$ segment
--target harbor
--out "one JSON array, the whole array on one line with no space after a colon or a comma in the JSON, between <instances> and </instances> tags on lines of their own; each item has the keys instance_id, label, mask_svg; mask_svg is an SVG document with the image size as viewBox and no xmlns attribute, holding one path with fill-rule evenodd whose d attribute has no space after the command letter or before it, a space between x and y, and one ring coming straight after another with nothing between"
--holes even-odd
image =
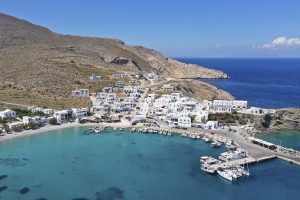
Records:
<instances>
[{"instance_id":1,"label":"harbor","mask_svg":"<svg viewBox=\"0 0 300 200\"><path fill-rule=\"evenodd\" d=\"M214 158L207 155L200 156L201 170L202 170L210 174L217 174L230 181L235 181L242 177L247 177L251 175L249 168L249 165L260 163L277 158L290 163L300 166L300 159L299 152L279 146L263 140L251 137L244 137L238 133L229 133L222 130L211 130L208 133L206 130L200 131L196 131L192 129L185 130L183 129L175 129L155 127L147 127L139 125L135 126L124 127L131 133L156 134L167 136L178 135L182 137L187 137L196 140L202 140L213 148L219 148L223 147L229 151L221 153L218 158ZM102 132L106 128L111 128L116 131L122 131L124 128L109 126L102 126L101 128ZM95 133L99 133L100 127L94 128Z\"/></svg>"}]
</instances>

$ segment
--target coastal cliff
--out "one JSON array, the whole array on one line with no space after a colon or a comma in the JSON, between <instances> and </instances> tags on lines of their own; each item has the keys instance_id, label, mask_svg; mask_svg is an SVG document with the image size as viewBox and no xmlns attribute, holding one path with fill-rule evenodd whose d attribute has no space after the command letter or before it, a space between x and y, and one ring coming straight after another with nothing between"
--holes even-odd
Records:
<instances>
[{"instance_id":1,"label":"coastal cliff","mask_svg":"<svg viewBox=\"0 0 300 200\"><path fill-rule=\"evenodd\" d=\"M154 72L163 77L182 79L200 78L205 79L225 79L229 76L221 71L210 69L196 65L186 64L166 57L157 51L139 46L133 46L127 45L120 40L114 39L76 36L55 33L46 28L4 14L0 14L0 81L0 101L6 101L20 103L35 103L39 105L47 103L51 103L47 106L57 105L57 100L63 100L63 106L81 105L87 103L70 98L70 94L71 90L81 88L87 88L94 92L106 86L114 84L114 80L110 78L112 73L125 73L129 74ZM224 92L218 89L199 82L197 86L199 90L205 93L213 92L213 97L222 99ZM96 85L89 80L89 76L93 73L99 74L104 77L104 81Z\"/></svg>"}]
</instances>

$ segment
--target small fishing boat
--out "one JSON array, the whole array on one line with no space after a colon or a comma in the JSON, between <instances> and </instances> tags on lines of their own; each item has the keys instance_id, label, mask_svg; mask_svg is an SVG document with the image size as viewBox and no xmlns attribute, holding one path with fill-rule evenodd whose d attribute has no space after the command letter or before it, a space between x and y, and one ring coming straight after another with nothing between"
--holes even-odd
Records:
<instances>
[{"instance_id":1,"label":"small fishing boat","mask_svg":"<svg viewBox=\"0 0 300 200\"><path fill-rule=\"evenodd\" d=\"M204 136L202 139L203 141L207 143L211 141L211 139L207 137Z\"/></svg>"},{"instance_id":2,"label":"small fishing boat","mask_svg":"<svg viewBox=\"0 0 300 200\"><path fill-rule=\"evenodd\" d=\"M223 144L217 141L213 142L211 144L212 147L217 148L221 147L222 145Z\"/></svg>"},{"instance_id":3,"label":"small fishing boat","mask_svg":"<svg viewBox=\"0 0 300 200\"><path fill-rule=\"evenodd\" d=\"M202 165L201 166L201 170L206 171L204 172L211 173L211 174L214 173L216 172L208 165L204 164Z\"/></svg>"}]
</instances>

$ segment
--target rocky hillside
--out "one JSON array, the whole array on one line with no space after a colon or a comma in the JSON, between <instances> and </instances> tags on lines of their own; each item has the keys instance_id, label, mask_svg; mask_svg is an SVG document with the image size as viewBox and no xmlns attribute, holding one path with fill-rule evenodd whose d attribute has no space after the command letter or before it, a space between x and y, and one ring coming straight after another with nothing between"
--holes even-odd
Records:
<instances>
[{"instance_id":1,"label":"rocky hillside","mask_svg":"<svg viewBox=\"0 0 300 200\"><path fill-rule=\"evenodd\" d=\"M159 52L141 47L130 46L119 40L101 38L83 37L57 34L47 29L13 17L4 14L0 14L0 89L0 100L4 101L9 100L13 101L21 99L18 95L14 98L9 98L10 94L24 94L23 96L30 94L34 97L38 96L45 99L60 99L69 97L72 89L85 87L94 90L94 83L89 81L88 76L92 73L96 73L101 74L108 81L97 85L99 89L110 81L108 77L111 73L118 72L134 73L139 72L156 72L166 77L183 78L227 78L227 75L220 71L209 69L195 65L188 65L163 56Z\"/></svg>"},{"instance_id":2,"label":"rocky hillside","mask_svg":"<svg viewBox=\"0 0 300 200\"><path fill-rule=\"evenodd\" d=\"M274 132L284 130L300 130L300 109L288 108L286 109L280 109L276 111L276 113L269 115L264 116L256 125L256 128L260 131Z\"/></svg>"}]
</instances>

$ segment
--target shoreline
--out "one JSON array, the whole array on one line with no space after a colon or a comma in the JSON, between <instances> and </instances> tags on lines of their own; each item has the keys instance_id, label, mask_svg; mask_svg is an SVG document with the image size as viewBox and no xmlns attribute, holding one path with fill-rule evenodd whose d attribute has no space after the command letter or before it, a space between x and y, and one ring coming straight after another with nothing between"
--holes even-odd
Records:
<instances>
[{"instance_id":1,"label":"shoreline","mask_svg":"<svg viewBox=\"0 0 300 200\"><path fill-rule=\"evenodd\" d=\"M53 131L65 129L69 128L84 127L90 127L98 125L94 123L91 123L81 124L74 122L72 123L68 123L60 125L47 125L38 129L34 130L27 130L20 132L9 134L5 134L4 136L0 136L0 143L6 141L30 136L35 135L52 132Z\"/></svg>"}]
</instances>

